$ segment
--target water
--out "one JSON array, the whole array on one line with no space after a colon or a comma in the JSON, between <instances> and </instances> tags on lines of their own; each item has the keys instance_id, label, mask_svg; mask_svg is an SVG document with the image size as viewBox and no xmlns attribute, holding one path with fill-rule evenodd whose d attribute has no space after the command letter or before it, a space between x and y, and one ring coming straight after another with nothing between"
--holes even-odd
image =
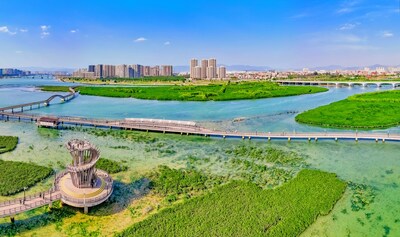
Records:
<instances>
[{"instance_id":1,"label":"water","mask_svg":"<svg viewBox=\"0 0 400 237\"><path fill-rule=\"evenodd\" d=\"M307 162L314 168L338 174L341 179L373 187L375 194L374 202L367 206L365 210L351 211L351 191L347 191L343 197L328 216L320 217L302 236L400 236L400 199L400 173L399 144L395 143L345 142L336 142L321 141L317 143L295 142L274 142L272 143L278 147L295 151L307 156ZM324 131L324 129L297 124L294 120L296 113L346 98L353 94L379 90L376 88L331 88L327 93L280 98L226 102L169 102L106 98L87 96L80 96L68 103L53 105L44 109L34 111L38 113L119 119L129 117L161 118L198 121L206 126L231 129L259 131ZM174 155L168 156L152 152L148 153L144 152L145 147L122 139L100 138L84 133L69 131L63 131L60 136L50 138L39 134L34 124L0 122L0 133L19 136L21 141L16 151L1 156L2 159L7 159L36 162L40 164L56 166L68 162L69 156L61 145L67 140L74 137L88 138L101 148L102 154L107 157L129 161L129 165L137 172L148 170L160 164L173 164L180 166L186 154L196 154L200 157L218 157L223 155L217 150L231 144L239 143L242 141L231 141L213 140L209 143L199 143L188 141L171 139L170 144L178 152ZM5 82L0 79L0 106L43 99L52 94L36 91L33 86L50 83L61 84L52 80L19 82L17 78ZM112 149L111 146L127 145L131 150ZM236 118L247 118L242 122L232 122ZM391 128L389 132L398 132L400 128ZM221 168L215 167L216 172L223 172ZM260 146L266 142L258 142ZM34 149L29 148L33 145Z\"/></svg>"}]
</instances>

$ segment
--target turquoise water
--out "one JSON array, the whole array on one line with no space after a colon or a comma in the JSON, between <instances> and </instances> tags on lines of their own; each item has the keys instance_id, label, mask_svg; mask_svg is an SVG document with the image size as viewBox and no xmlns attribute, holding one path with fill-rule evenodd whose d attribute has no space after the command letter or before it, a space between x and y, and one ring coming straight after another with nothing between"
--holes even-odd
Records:
<instances>
[{"instance_id":1,"label":"turquoise water","mask_svg":"<svg viewBox=\"0 0 400 237\"><path fill-rule=\"evenodd\" d=\"M320 217L302 236L400 236L400 161L399 157L400 145L396 143L344 142L331 142L325 141L316 143L296 142L272 142L279 147L292 150L305 155L311 167L335 173L344 180L367 185L373 188L375 195L374 203L366 206L365 210L355 211L351 209L351 190L347 191L343 197L328 216ZM297 124L294 120L296 113L345 98L353 94L379 90L376 88L331 88L327 93L281 98L226 102L169 102L106 98L86 96L80 96L68 103L56 104L44 109L34 111L39 113L107 118L144 117L201 121L203 125L219 128L259 131L323 131L324 129ZM39 135L34 124L0 122L0 134L16 135L21 138L21 143L15 152L3 155L2 158L36 162L47 165L56 163L56 161L67 162L69 157L64 148L58 146L73 137L83 136L101 145L103 154L109 157L117 156L132 162L131 166L152 167L156 163L165 162L165 157L159 155L142 153L143 148L125 141L117 141L113 139L99 138L77 132L65 131L62 136L50 139ZM11 79L6 82L0 80L0 106L42 99L52 94L36 91L33 86L49 83L61 84L52 80L40 81L27 81L19 83L18 79ZM241 141L215 141L214 145L194 146L192 142L175 144L178 156L192 152L204 157L216 156L215 147L223 146L227 143ZM134 146L134 151L117 150L108 148L115 145ZM232 122L236 118L247 118L241 122ZM389 132L398 132L400 128L391 128ZM261 146L266 142L257 142ZM32 144L35 148L30 150Z\"/></svg>"}]
</instances>

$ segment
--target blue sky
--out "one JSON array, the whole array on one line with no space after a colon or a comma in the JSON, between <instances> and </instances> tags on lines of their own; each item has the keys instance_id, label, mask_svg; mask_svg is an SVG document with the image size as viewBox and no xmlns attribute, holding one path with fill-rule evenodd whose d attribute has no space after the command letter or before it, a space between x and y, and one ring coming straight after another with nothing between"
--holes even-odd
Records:
<instances>
[{"instance_id":1,"label":"blue sky","mask_svg":"<svg viewBox=\"0 0 400 237\"><path fill-rule=\"evenodd\" d=\"M399 0L274 0L254 0L240 1L232 0L196 1L180 0L156 1L116 0L112 1L44 0L0 0L0 67L40 66L45 67L84 67L89 64L102 63L106 64L139 63L149 65L162 64L187 65L190 58L205 58L214 57L218 59L218 63L230 65L238 64L270 66L276 68L295 68L333 65L352 66L377 64L400 65L400 23Z\"/></svg>"}]
</instances>

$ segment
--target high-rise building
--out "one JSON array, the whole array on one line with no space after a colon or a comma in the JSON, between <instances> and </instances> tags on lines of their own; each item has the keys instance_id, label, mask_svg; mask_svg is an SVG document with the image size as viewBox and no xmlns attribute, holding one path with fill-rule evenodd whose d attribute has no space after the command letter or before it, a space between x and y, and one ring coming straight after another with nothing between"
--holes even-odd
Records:
<instances>
[{"instance_id":1,"label":"high-rise building","mask_svg":"<svg viewBox=\"0 0 400 237\"><path fill-rule=\"evenodd\" d=\"M111 78L115 77L115 66L113 65L103 65L103 78Z\"/></svg>"},{"instance_id":2,"label":"high-rise building","mask_svg":"<svg viewBox=\"0 0 400 237\"><path fill-rule=\"evenodd\" d=\"M208 65L209 67L208 61L207 59L203 59L202 61L201 59L201 63L202 73L201 78L203 79L207 78L207 71Z\"/></svg>"},{"instance_id":3,"label":"high-rise building","mask_svg":"<svg viewBox=\"0 0 400 237\"><path fill-rule=\"evenodd\" d=\"M208 67L212 67L217 68L217 63L216 59L212 58L208 60Z\"/></svg>"},{"instance_id":4,"label":"high-rise building","mask_svg":"<svg viewBox=\"0 0 400 237\"><path fill-rule=\"evenodd\" d=\"M115 76L117 77L124 78L128 78L129 76L128 66L124 64L122 65L117 65L115 68Z\"/></svg>"},{"instance_id":5,"label":"high-rise building","mask_svg":"<svg viewBox=\"0 0 400 237\"><path fill-rule=\"evenodd\" d=\"M202 74L202 70L201 66L196 66L194 69L194 74L192 75L195 75L191 78L200 79Z\"/></svg>"},{"instance_id":6,"label":"high-rise building","mask_svg":"<svg viewBox=\"0 0 400 237\"><path fill-rule=\"evenodd\" d=\"M135 64L131 66L134 72L134 76L132 77L136 78L139 78L143 76L143 66L138 64Z\"/></svg>"},{"instance_id":7,"label":"high-rise building","mask_svg":"<svg viewBox=\"0 0 400 237\"><path fill-rule=\"evenodd\" d=\"M216 78L216 68L212 67L214 66L211 66L207 67L207 79L211 79Z\"/></svg>"},{"instance_id":8,"label":"high-rise building","mask_svg":"<svg viewBox=\"0 0 400 237\"><path fill-rule=\"evenodd\" d=\"M95 72L95 65L89 65L88 68L88 72Z\"/></svg>"},{"instance_id":9,"label":"high-rise building","mask_svg":"<svg viewBox=\"0 0 400 237\"><path fill-rule=\"evenodd\" d=\"M220 66L218 69L218 78L222 79L226 78L226 68L224 66Z\"/></svg>"},{"instance_id":10,"label":"high-rise building","mask_svg":"<svg viewBox=\"0 0 400 237\"><path fill-rule=\"evenodd\" d=\"M99 64L95 66L95 76L99 78L103 78L103 65L101 64Z\"/></svg>"},{"instance_id":11,"label":"high-rise building","mask_svg":"<svg viewBox=\"0 0 400 237\"><path fill-rule=\"evenodd\" d=\"M144 66L144 72L143 76L150 76L151 74L150 73L151 67L149 66Z\"/></svg>"},{"instance_id":12,"label":"high-rise building","mask_svg":"<svg viewBox=\"0 0 400 237\"><path fill-rule=\"evenodd\" d=\"M196 78L194 77L195 73L195 67L199 66L198 65L198 60L196 59L191 59L190 64L190 75L192 78Z\"/></svg>"},{"instance_id":13,"label":"high-rise building","mask_svg":"<svg viewBox=\"0 0 400 237\"><path fill-rule=\"evenodd\" d=\"M158 66L153 66L155 67L151 67L150 70L150 76L160 76L160 67Z\"/></svg>"},{"instance_id":14,"label":"high-rise building","mask_svg":"<svg viewBox=\"0 0 400 237\"><path fill-rule=\"evenodd\" d=\"M173 74L173 70L172 72L173 68L172 65L162 65L161 76L172 76Z\"/></svg>"}]
</instances>

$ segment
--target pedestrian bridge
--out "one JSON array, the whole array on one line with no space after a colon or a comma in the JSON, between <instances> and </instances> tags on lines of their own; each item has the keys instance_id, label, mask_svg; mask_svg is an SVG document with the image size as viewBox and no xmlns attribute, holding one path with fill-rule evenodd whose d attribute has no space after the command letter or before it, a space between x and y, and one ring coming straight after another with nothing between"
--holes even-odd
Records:
<instances>
[{"instance_id":1,"label":"pedestrian bridge","mask_svg":"<svg viewBox=\"0 0 400 237\"><path fill-rule=\"evenodd\" d=\"M351 87L358 86L365 87L374 86L380 88L378 87L388 86L393 88L400 87L400 81L363 81L365 82L359 81L311 81L291 80L277 80L276 83L283 85L291 85L312 86L322 86Z\"/></svg>"}]
</instances>

